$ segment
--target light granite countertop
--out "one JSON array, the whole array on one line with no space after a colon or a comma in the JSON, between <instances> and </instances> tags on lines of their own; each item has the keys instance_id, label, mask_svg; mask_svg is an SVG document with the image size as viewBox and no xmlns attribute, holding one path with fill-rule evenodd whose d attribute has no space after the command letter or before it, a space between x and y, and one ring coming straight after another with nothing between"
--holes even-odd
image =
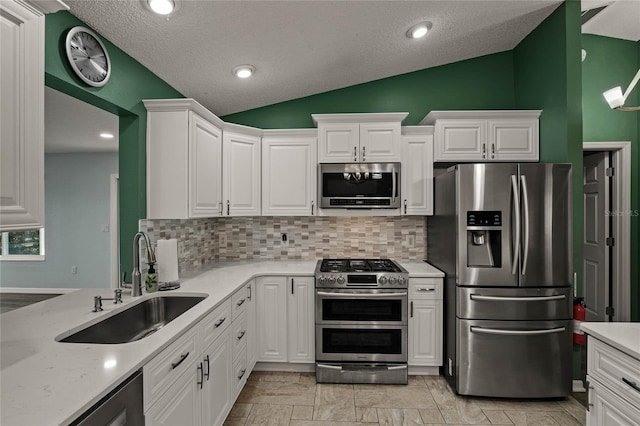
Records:
<instances>
[{"instance_id":1,"label":"light granite countertop","mask_svg":"<svg viewBox=\"0 0 640 426\"><path fill-rule=\"evenodd\" d=\"M1 409L0 425L23 425L68 424L117 386L130 375L142 367L167 346L204 317L246 282L257 276L313 276L317 261L308 261L250 261L228 262L212 265L182 281L181 289L134 298L124 293L123 304L115 305L107 301L103 302L104 312L93 313L93 296L112 297L113 291L109 289L82 289L0 315L0 363ZM161 295L178 293L185 295L197 293L209 295L206 299L155 333L137 342L111 345L70 343L61 343L54 340L57 336L69 334L99 321L144 299ZM400 262L414 277L443 277L443 273L427 263L415 261Z\"/></svg>"},{"instance_id":2,"label":"light granite countertop","mask_svg":"<svg viewBox=\"0 0 640 426\"><path fill-rule=\"evenodd\" d=\"M581 326L582 330L589 335L621 351L640 361L640 323L636 322L584 322Z\"/></svg>"}]
</instances>

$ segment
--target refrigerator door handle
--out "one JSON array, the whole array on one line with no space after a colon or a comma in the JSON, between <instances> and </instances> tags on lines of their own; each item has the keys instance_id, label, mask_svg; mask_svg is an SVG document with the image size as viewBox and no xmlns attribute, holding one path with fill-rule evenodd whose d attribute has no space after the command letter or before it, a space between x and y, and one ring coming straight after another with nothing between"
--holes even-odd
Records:
<instances>
[{"instance_id":1,"label":"refrigerator door handle","mask_svg":"<svg viewBox=\"0 0 640 426\"><path fill-rule=\"evenodd\" d=\"M528 194L526 176L522 175L520 177L521 183L523 204L524 208L524 239L523 243L524 251L522 262L522 269L521 274L525 276L527 266L529 247L529 217Z\"/></svg>"},{"instance_id":2,"label":"refrigerator door handle","mask_svg":"<svg viewBox=\"0 0 640 426\"><path fill-rule=\"evenodd\" d=\"M513 196L514 213L515 221L515 239L513 257L512 275L515 275L517 271L520 251L520 229L521 225L519 193L518 188L518 184L516 176L512 174L511 181Z\"/></svg>"},{"instance_id":3,"label":"refrigerator door handle","mask_svg":"<svg viewBox=\"0 0 640 426\"><path fill-rule=\"evenodd\" d=\"M471 294L470 297L471 300L486 301L497 301L520 302L547 301L561 300L566 299L565 295L540 296L526 297L516 297L494 296L486 296L475 294Z\"/></svg>"},{"instance_id":4,"label":"refrigerator door handle","mask_svg":"<svg viewBox=\"0 0 640 426\"><path fill-rule=\"evenodd\" d=\"M550 329L522 330L518 330L498 329L479 327L475 326L471 326L470 331L476 333L498 335L522 336L539 335L544 335L548 334L561 333L566 331L566 327L562 327Z\"/></svg>"}]
</instances>

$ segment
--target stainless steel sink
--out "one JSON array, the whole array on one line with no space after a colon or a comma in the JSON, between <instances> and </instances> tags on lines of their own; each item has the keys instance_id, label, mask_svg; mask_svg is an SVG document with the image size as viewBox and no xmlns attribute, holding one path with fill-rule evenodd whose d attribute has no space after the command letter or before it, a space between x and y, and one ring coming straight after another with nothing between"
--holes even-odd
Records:
<instances>
[{"instance_id":1,"label":"stainless steel sink","mask_svg":"<svg viewBox=\"0 0 640 426\"><path fill-rule=\"evenodd\" d=\"M208 296L160 296L145 300L99 322L63 338L56 338L57 341L71 343L118 344L136 341L144 338L152 334L206 298Z\"/></svg>"}]
</instances>

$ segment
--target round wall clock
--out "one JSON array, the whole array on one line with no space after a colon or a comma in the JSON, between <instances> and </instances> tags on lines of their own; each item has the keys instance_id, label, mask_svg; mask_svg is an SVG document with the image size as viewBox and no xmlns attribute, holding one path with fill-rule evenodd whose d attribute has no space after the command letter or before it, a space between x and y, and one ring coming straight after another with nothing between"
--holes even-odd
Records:
<instances>
[{"instance_id":1,"label":"round wall clock","mask_svg":"<svg viewBox=\"0 0 640 426\"><path fill-rule=\"evenodd\" d=\"M97 87L101 87L105 85L109 79L111 72L111 65L108 53L104 45L94 32L84 27L78 26L71 29L68 33L66 39L65 46L67 57L72 69L82 81L91 86Z\"/></svg>"}]
</instances>

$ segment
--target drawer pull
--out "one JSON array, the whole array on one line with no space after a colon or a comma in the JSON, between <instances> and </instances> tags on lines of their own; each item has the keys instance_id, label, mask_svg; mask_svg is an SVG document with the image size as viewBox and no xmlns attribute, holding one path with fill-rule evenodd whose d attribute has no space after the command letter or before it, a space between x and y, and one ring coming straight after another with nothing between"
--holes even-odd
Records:
<instances>
[{"instance_id":1,"label":"drawer pull","mask_svg":"<svg viewBox=\"0 0 640 426\"><path fill-rule=\"evenodd\" d=\"M245 300L247 299L244 298L242 299L236 303L236 307L237 305L238 307L245 303Z\"/></svg>"},{"instance_id":2,"label":"drawer pull","mask_svg":"<svg viewBox=\"0 0 640 426\"><path fill-rule=\"evenodd\" d=\"M639 392L640 392L640 388L637 384L636 382L632 382L629 380L623 377L622 380L625 383L630 386L635 390Z\"/></svg>"},{"instance_id":3,"label":"drawer pull","mask_svg":"<svg viewBox=\"0 0 640 426\"><path fill-rule=\"evenodd\" d=\"M178 367L181 363L183 363L188 356L189 354L189 352L185 353L187 354L182 354L180 360L174 363L171 363L172 370Z\"/></svg>"},{"instance_id":4,"label":"drawer pull","mask_svg":"<svg viewBox=\"0 0 640 426\"><path fill-rule=\"evenodd\" d=\"M241 340L244 336L246 332L247 331L243 331L239 332L237 336L237 340Z\"/></svg>"},{"instance_id":5,"label":"drawer pull","mask_svg":"<svg viewBox=\"0 0 640 426\"><path fill-rule=\"evenodd\" d=\"M214 326L217 328L225 322L226 318L225 316L224 318L222 318L215 323Z\"/></svg>"},{"instance_id":6,"label":"drawer pull","mask_svg":"<svg viewBox=\"0 0 640 426\"><path fill-rule=\"evenodd\" d=\"M200 362L197 368L200 373L200 378L198 382L196 383L199 385L200 389L203 389L204 377L203 366L202 362Z\"/></svg>"},{"instance_id":7,"label":"drawer pull","mask_svg":"<svg viewBox=\"0 0 640 426\"><path fill-rule=\"evenodd\" d=\"M246 372L246 368L244 368L239 372L241 373L237 376L238 380L242 379L242 378Z\"/></svg>"},{"instance_id":8,"label":"drawer pull","mask_svg":"<svg viewBox=\"0 0 640 426\"><path fill-rule=\"evenodd\" d=\"M416 291L421 292L432 292L436 290L435 287L431 287L427 288L423 287L420 287L416 289Z\"/></svg>"}]
</instances>

